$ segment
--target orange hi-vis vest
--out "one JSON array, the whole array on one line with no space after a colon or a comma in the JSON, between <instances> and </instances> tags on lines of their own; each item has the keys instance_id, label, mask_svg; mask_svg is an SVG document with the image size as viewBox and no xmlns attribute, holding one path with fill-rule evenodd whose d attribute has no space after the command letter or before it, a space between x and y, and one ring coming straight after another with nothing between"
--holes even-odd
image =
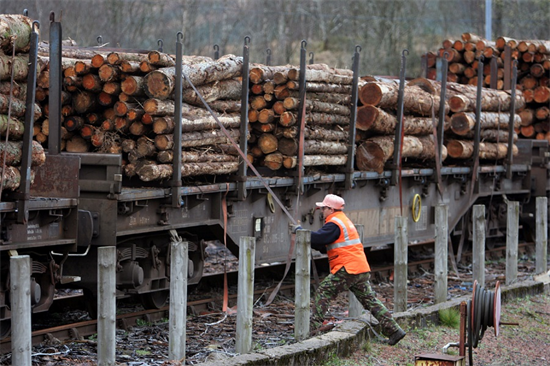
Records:
<instances>
[{"instance_id":1,"label":"orange hi-vis vest","mask_svg":"<svg viewBox=\"0 0 550 366\"><path fill-rule=\"evenodd\" d=\"M327 246L327 252L331 273L334 274L343 267L350 274L358 274L370 272L370 268L360 239L357 230L349 218L341 211L337 211L327 217L326 222L331 222L337 225L340 229L340 236L335 242Z\"/></svg>"}]
</instances>

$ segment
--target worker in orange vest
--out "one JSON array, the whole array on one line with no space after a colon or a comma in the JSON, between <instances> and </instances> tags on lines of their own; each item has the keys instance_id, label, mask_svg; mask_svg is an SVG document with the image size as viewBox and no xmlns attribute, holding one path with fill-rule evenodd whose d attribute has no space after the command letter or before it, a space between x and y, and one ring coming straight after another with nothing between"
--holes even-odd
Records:
<instances>
[{"instance_id":1,"label":"worker in orange vest","mask_svg":"<svg viewBox=\"0 0 550 366\"><path fill-rule=\"evenodd\" d=\"M323 325L324 316L328 309L329 304L340 292L349 290L353 292L362 305L378 320L382 328L382 333L389 338L388 343L395 346L406 334L396 322L388 310L377 298L369 283L370 275L370 268L358 233L354 225L348 217L344 214L343 210L345 203L344 199L334 194L327 194L323 201L315 204L321 211L326 222L320 230L311 232L311 247L323 253L327 253L330 267L330 274L322 281L314 298L312 306L312 335L332 329L334 324ZM293 232L302 228L299 226L295 226Z\"/></svg>"}]
</instances>

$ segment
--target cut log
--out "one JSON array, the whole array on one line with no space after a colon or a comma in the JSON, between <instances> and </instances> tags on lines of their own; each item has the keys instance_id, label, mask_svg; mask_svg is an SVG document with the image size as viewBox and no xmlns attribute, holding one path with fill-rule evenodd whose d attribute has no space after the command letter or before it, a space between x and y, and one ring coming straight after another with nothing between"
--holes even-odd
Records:
<instances>
[{"instance_id":1,"label":"cut log","mask_svg":"<svg viewBox=\"0 0 550 366\"><path fill-rule=\"evenodd\" d=\"M32 20L24 15L16 14L2 14L0 17L0 48L7 54L12 54L14 47L16 53L22 53L30 51L30 36L32 32Z\"/></svg>"},{"instance_id":2,"label":"cut log","mask_svg":"<svg viewBox=\"0 0 550 366\"><path fill-rule=\"evenodd\" d=\"M116 65L104 64L99 68L98 73L99 78L104 82L116 81L120 80L121 72L120 73L120 68Z\"/></svg>"},{"instance_id":3,"label":"cut log","mask_svg":"<svg viewBox=\"0 0 550 366\"><path fill-rule=\"evenodd\" d=\"M23 144L21 141L0 141L0 166L5 165L14 166L18 166L21 164ZM31 151L31 166L39 166L45 163L46 157L44 150L41 144L37 141L33 141Z\"/></svg>"},{"instance_id":4,"label":"cut log","mask_svg":"<svg viewBox=\"0 0 550 366\"><path fill-rule=\"evenodd\" d=\"M141 74L140 63L141 62L134 61L122 60L120 64L120 68L123 73L130 74Z\"/></svg>"},{"instance_id":5,"label":"cut log","mask_svg":"<svg viewBox=\"0 0 550 366\"><path fill-rule=\"evenodd\" d=\"M534 101L538 103L547 103L550 99L550 88L545 86L539 86L534 89Z\"/></svg>"},{"instance_id":6,"label":"cut log","mask_svg":"<svg viewBox=\"0 0 550 366\"><path fill-rule=\"evenodd\" d=\"M261 150L264 154L269 154L275 152L278 148L278 142L277 138L273 135L268 133L265 133L258 137L258 143L257 143Z\"/></svg>"},{"instance_id":7,"label":"cut log","mask_svg":"<svg viewBox=\"0 0 550 366\"><path fill-rule=\"evenodd\" d=\"M462 112L451 115L451 130L458 135L463 135L474 129L476 121L476 117L475 113L470 113ZM511 115L508 113L482 112L480 118L480 125L481 129L494 129L498 128L503 129L507 129ZM521 117L516 114L514 120L514 128L519 128L521 124Z\"/></svg>"},{"instance_id":8,"label":"cut log","mask_svg":"<svg viewBox=\"0 0 550 366\"><path fill-rule=\"evenodd\" d=\"M388 135L395 133L395 129L397 124L397 120L396 116L377 107L373 106L362 106L357 109L357 121L356 128L365 131L369 131L383 135ZM404 135L425 135L433 133L433 121L431 117L416 117L406 115L408 116L404 116L403 131ZM438 119L436 118L434 123L438 123Z\"/></svg>"},{"instance_id":9,"label":"cut log","mask_svg":"<svg viewBox=\"0 0 550 366\"><path fill-rule=\"evenodd\" d=\"M241 105L240 100L216 100L210 102L209 105L212 110L222 113L233 113L240 112L241 108Z\"/></svg>"},{"instance_id":10,"label":"cut log","mask_svg":"<svg viewBox=\"0 0 550 366\"><path fill-rule=\"evenodd\" d=\"M375 82L371 82L363 86L360 90L359 94L361 102L365 105L371 105L389 109L397 109L397 104L399 84L396 82L391 83ZM440 106L439 95L432 95L426 92L416 85L406 86L404 92L403 107L406 112L413 112L425 116L438 115ZM449 106L445 102L445 113L447 114Z\"/></svg>"},{"instance_id":11,"label":"cut log","mask_svg":"<svg viewBox=\"0 0 550 366\"><path fill-rule=\"evenodd\" d=\"M242 57L237 57L233 55L226 55L215 61L207 62L191 65L183 65L183 71L188 77L190 81L194 86L198 86L213 82L232 78L239 77L241 73L243 60ZM153 71L146 75L146 92L149 97L153 98L166 99L171 95L175 86L175 67L168 67ZM185 78L182 83L184 89L191 87Z\"/></svg>"},{"instance_id":12,"label":"cut log","mask_svg":"<svg viewBox=\"0 0 550 366\"><path fill-rule=\"evenodd\" d=\"M480 140L486 142L503 142L507 143L509 134L507 130L499 129L481 129L480 132ZM475 138L474 137L474 131L470 131L465 135L460 137L471 139ZM518 135L514 131L513 140L515 143L518 139Z\"/></svg>"},{"instance_id":13,"label":"cut log","mask_svg":"<svg viewBox=\"0 0 550 366\"><path fill-rule=\"evenodd\" d=\"M210 162L208 163L187 163L181 166L181 171L182 177L196 176L201 175L212 175L229 174L237 171L238 167L238 162ZM147 182L168 179L172 176L173 166L168 164L150 164L142 167L138 172L138 174L141 180Z\"/></svg>"},{"instance_id":14,"label":"cut log","mask_svg":"<svg viewBox=\"0 0 550 366\"><path fill-rule=\"evenodd\" d=\"M345 85L335 84L323 82L315 82L307 81L306 84L306 91L311 92L316 92L339 93L344 93L351 94L351 85ZM299 81L292 81L287 82L286 86L291 90L299 90Z\"/></svg>"},{"instance_id":15,"label":"cut log","mask_svg":"<svg viewBox=\"0 0 550 366\"><path fill-rule=\"evenodd\" d=\"M287 73L290 66L289 65L285 66L272 66L260 65L258 64L251 68L249 72L249 79L251 83L255 84L259 84L264 81L273 79L275 74L280 72L281 73Z\"/></svg>"},{"instance_id":16,"label":"cut log","mask_svg":"<svg viewBox=\"0 0 550 366\"><path fill-rule=\"evenodd\" d=\"M97 96L97 102L100 106L105 107L110 107L114 105L115 103L115 96L110 94L104 93L106 92L101 91Z\"/></svg>"},{"instance_id":17,"label":"cut log","mask_svg":"<svg viewBox=\"0 0 550 366\"><path fill-rule=\"evenodd\" d=\"M217 81L197 87L198 92L206 102L210 102L221 99L228 99L239 100L242 92L242 85L240 81L236 79L225 80ZM182 100L192 105L203 106L203 103L192 88L188 88L183 91Z\"/></svg>"},{"instance_id":18,"label":"cut log","mask_svg":"<svg viewBox=\"0 0 550 366\"><path fill-rule=\"evenodd\" d=\"M124 60L129 61L140 62L147 59L147 55L142 53L137 53L121 52L115 51L117 52L111 52L107 54L106 60L109 64L114 65L120 65Z\"/></svg>"},{"instance_id":19,"label":"cut log","mask_svg":"<svg viewBox=\"0 0 550 366\"><path fill-rule=\"evenodd\" d=\"M298 143L295 139L283 137L283 138L278 139L277 148L277 150L281 153L285 155L290 156L297 154L298 150Z\"/></svg>"},{"instance_id":20,"label":"cut log","mask_svg":"<svg viewBox=\"0 0 550 366\"><path fill-rule=\"evenodd\" d=\"M332 141L304 140L304 154L313 155L321 154L332 155L343 154L347 153L348 147L347 143Z\"/></svg>"},{"instance_id":21,"label":"cut log","mask_svg":"<svg viewBox=\"0 0 550 366\"><path fill-rule=\"evenodd\" d=\"M8 116L4 114L0 114L0 136L4 136L8 135L10 140L19 140L23 138L24 132L24 125L25 124L14 118L10 118L8 121Z\"/></svg>"},{"instance_id":22,"label":"cut log","mask_svg":"<svg viewBox=\"0 0 550 366\"><path fill-rule=\"evenodd\" d=\"M145 112L153 116L173 116L175 109L175 104L173 100L163 100L152 98L143 102L143 108ZM207 110L190 105L186 103L182 103L182 113L184 117L194 119L198 118L207 117L211 115Z\"/></svg>"},{"instance_id":23,"label":"cut log","mask_svg":"<svg viewBox=\"0 0 550 366\"><path fill-rule=\"evenodd\" d=\"M510 109L511 98L509 93L505 91L489 89L484 88L481 97L481 107L482 111L492 112L503 111L509 111ZM463 95L458 95L452 96L449 100L449 104L451 111L455 113L462 112L474 111L476 102L476 94L471 92L476 88L472 85L462 85L462 89L467 92ZM516 90L516 96L515 109L518 111L525 106L525 100L523 94L520 90Z\"/></svg>"},{"instance_id":24,"label":"cut log","mask_svg":"<svg viewBox=\"0 0 550 366\"><path fill-rule=\"evenodd\" d=\"M182 163L195 163L218 162L238 162L238 158L239 157L225 154L216 154L211 152L195 151L182 151ZM162 163L171 163L173 160L173 151L169 150L164 151L159 151L157 156L157 160Z\"/></svg>"},{"instance_id":25,"label":"cut log","mask_svg":"<svg viewBox=\"0 0 550 366\"><path fill-rule=\"evenodd\" d=\"M352 84L353 80L353 74L352 70L337 69L333 69L328 67L321 69L309 69L313 65L309 65L309 66L306 70L306 80L314 82L325 82L337 84ZM297 68L291 68L288 72L288 78L295 81L299 79L300 70Z\"/></svg>"},{"instance_id":26,"label":"cut log","mask_svg":"<svg viewBox=\"0 0 550 366\"><path fill-rule=\"evenodd\" d=\"M151 64L156 66L165 67L175 66L175 59L171 56L169 54L163 53L159 51L150 51L147 55L147 61ZM139 60L142 61L144 60Z\"/></svg>"},{"instance_id":27,"label":"cut log","mask_svg":"<svg viewBox=\"0 0 550 366\"><path fill-rule=\"evenodd\" d=\"M11 98L11 117L24 117L26 109L25 102L17 99ZM10 107L10 98L6 95L0 94L0 114L7 114Z\"/></svg>"},{"instance_id":28,"label":"cut log","mask_svg":"<svg viewBox=\"0 0 550 366\"><path fill-rule=\"evenodd\" d=\"M83 114L96 111L97 105L96 95L92 93L85 91L81 91L83 92L73 94L72 103L75 112L79 114Z\"/></svg>"},{"instance_id":29,"label":"cut log","mask_svg":"<svg viewBox=\"0 0 550 366\"><path fill-rule=\"evenodd\" d=\"M346 116L352 115L349 107L340 105L339 104L319 102L315 100L311 100L306 98L306 111L321 113L334 114ZM300 102L298 98L289 97L285 99L283 103L286 110L296 110L299 108Z\"/></svg>"},{"instance_id":30,"label":"cut log","mask_svg":"<svg viewBox=\"0 0 550 366\"><path fill-rule=\"evenodd\" d=\"M394 149L394 136L377 136L368 139L358 146L356 153L356 163L359 169L363 171L374 171L378 173L382 173L385 165L388 160L393 157ZM403 141L401 158L430 159L435 159L435 145L432 136L424 136L420 137L410 136L404 136ZM442 152L442 158L445 159L448 151L444 148Z\"/></svg>"},{"instance_id":31,"label":"cut log","mask_svg":"<svg viewBox=\"0 0 550 366\"><path fill-rule=\"evenodd\" d=\"M132 96L145 96L145 80L142 76L128 75L121 83L121 91L126 94Z\"/></svg>"},{"instance_id":32,"label":"cut log","mask_svg":"<svg viewBox=\"0 0 550 366\"><path fill-rule=\"evenodd\" d=\"M284 155L279 152L275 152L265 156L263 161L263 165L268 168L274 171L275 171L281 168L283 164L283 156Z\"/></svg>"},{"instance_id":33,"label":"cut log","mask_svg":"<svg viewBox=\"0 0 550 366\"><path fill-rule=\"evenodd\" d=\"M134 136L142 136L146 134L151 130L151 126L150 125L146 125L139 121L133 121L135 122L131 122L128 128L129 133Z\"/></svg>"},{"instance_id":34,"label":"cut log","mask_svg":"<svg viewBox=\"0 0 550 366\"><path fill-rule=\"evenodd\" d=\"M205 131L188 132L182 135L182 147L194 147L211 145L224 144L231 144L231 142L222 131L218 130L207 130ZM240 135L240 131L236 129L228 129L228 134L233 140L233 142L238 142Z\"/></svg>"},{"instance_id":35,"label":"cut log","mask_svg":"<svg viewBox=\"0 0 550 366\"><path fill-rule=\"evenodd\" d=\"M494 160L504 159L507 155L508 143L499 143L481 142L479 146L479 159ZM457 140L450 140L446 145L450 157L458 159L467 159L472 157L474 150L474 145L473 141ZM519 153L516 145L513 145L513 150L512 150L514 157Z\"/></svg>"},{"instance_id":36,"label":"cut log","mask_svg":"<svg viewBox=\"0 0 550 366\"><path fill-rule=\"evenodd\" d=\"M121 93L121 84L118 82L108 82L103 84L103 92L104 92L111 95L117 95Z\"/></svg>"},{"instance_id":37,"label":"cut log","mask_svg":"<svg viewBox=\"0 0 550 366\"><path fill-rule=\"evenodd\" d=\"M304 155L303 166L336 166L345 165L347 161L347 155ZM287 169L291 169L297 167L297 157L293 156L285 156L283 162L283 166Z\"/></svg>"},{"instance_id":38,"label":"cut log","mask_svg":"<svg viewBox=\"0 0 550 366\"><path fill-rule=\"evenodd\" d=\"M63 125L67 130L67 131L71 132L80 130L85 124L85 122L83 118L79 116L75 115L74 116L70 116L65 119L63 123Z\"/></svg>"},{"instance_id":39,"label":"cut log","mask_svg":"<svg viewBox=\"0 0 550 366\"><path fill-rule=\"evenodd\" d=\"M19 188L21 179L21 176L19 168L10 166L4 166L4 170L0 165L0 177L2 177L2 189L11 190L15 190ZM31 184L34 180L34 170L31 170Z\"/></svg>"}]
</instances>

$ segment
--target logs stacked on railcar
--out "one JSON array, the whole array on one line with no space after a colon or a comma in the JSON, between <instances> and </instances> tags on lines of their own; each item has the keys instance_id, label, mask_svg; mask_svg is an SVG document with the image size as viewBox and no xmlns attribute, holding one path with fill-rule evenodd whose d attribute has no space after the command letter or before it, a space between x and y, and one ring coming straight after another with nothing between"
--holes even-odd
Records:
<instances>
[{"instance_id":1,"label":"logs stacked on railcar","mask_svg":"<svg viewBox=\"0 0 550 366\"><path fill-rule=\"evenodd\" d=\"M22 140L24 133L24 125L26 109L26 85L29 69L30 36L32 29L32 21L27 17L20 15L0 15L0 165L1 189L14 190L19 187L21 178ZM31 152L31 167L41 166L46 160L44 150L38 142L33 142ZM39 118L41 114L40 106L35 105L35 118ZM33 169L31 169L31 181L34 175Z\"/></svg>"},{"instance_id":2,"label":"logs stacked on railcar","mask_svg":"<svg viewBox=\"0 0 550 366\"><path fill-rule=\"evenodd\" d=\"M438 52L439 56L443 56L447 51L449 64L448 69L448 80L464 84L477 85L478 77L483 77L483 84L487 87L491 86L490 63L494 57L498 65L496 86L499 91L504 89L504 50L506 45L510 46L512 59L518 60L518 74L517 89L523 91L526 104L525 108L519 112L521 119L521 124L517 130L519 136L526 138L546 139L550 141L550 41L538 40L518 40L507 37L500 37L495 41L490 41L470 33L463 33L460 40L445 40ZM427 56L428 70L428 78L435 79L436 70L435 65L436 54L430 52ZM483 75L477 75L479 55L484 55Z\"/></svg>"},{"instance_id":3,"label":"logs stacked on railcar","mask_svg":"<svg viewBox=\"0 0 550 366\"><path fill-rule=\"evenodd\" d=\"M357 130L367 138L357 147L356 162L359 169L382 172L394 153L394 143L397 120L396 114L399 84L397 80L382 80L372 80L360 89L359 95L362 106L358 108L357 119ZM407 82L404 89L403 107L404 111L403 122L402 158L417 161L434 161L436 154L435 143L437 138L435 132L439 115L441 88L440 83L427 79L420 78ZM476 121L475 109L476 87L448 82L447 87L446 99L443 105L445 118L442 158L451 157L459 161L473 157L473 140ZM511 96L507 92L482 88L482 112L480 120L480 159L500 160L506 157L510 114L502 111L510 108ZM518 91L515 104L516 110L523 109L525 102L522 93ZM519 129L521 118L516 114L513 125ZM517 154L517 148L514 144L512 153ZM516 134L513 141L517 140Z\"/></svg>"},{"instance_id":4,"label":"logs stacked on railcar","mask_svg":"<svg viewBox=\"0 0 550 366\"><path fill-rule=\"evenodd\" d=\"M100 49L93 51L67 48L63 48L62 149L71 152L123 153L124 174L129 178L136 177L145 182L165 180L172 175L174 115L175 59L171 56L154 50L146 53L104 52ZM229 143L216 122L191 87L184 81L183 89L182 128L182 177L233 173L237 170L238 160L236 152L227 147ZM204 97L234 139L239 138L242 57L227 55L217 60L200 56L183 56L183 71ZM47 96L48 75L44 74L37 83ZM35 138L44 143L48 137L43 128L48 125L45 119L41 124L40 133L46 137L41 139L38 133ZM42 100L47 107L47 97Z\"/></svg>"},{"instance_id":5,"label":"logs stacked on railcar","mask_svg":"<svg viewBox=\"0 0 550 366\"><path fill-rule=\"evenodd\" d=\"M248 117L251 134L248 158L259 166L264 166L274 171L282 168L291 169L295 168L298 162L299 148L299 118L304 113L305 124L303 154L304 152L303 167L342 166L346 164L349 141L349 129L351 113L351 95L353 76L352 70L331 68L323 64L307 65L306 74L306 97L304 109L300 111L299 86L299 68L291 66L274 66L256 65L250 69L250 79L251 83L249 99L250 108Z\"/></svg>"}]
</instances>

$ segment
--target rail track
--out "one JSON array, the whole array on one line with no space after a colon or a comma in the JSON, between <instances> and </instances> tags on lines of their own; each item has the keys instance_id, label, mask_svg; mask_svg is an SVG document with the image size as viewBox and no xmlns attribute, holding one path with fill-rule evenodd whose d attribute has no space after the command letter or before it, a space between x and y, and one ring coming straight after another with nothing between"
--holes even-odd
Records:
<instances>
[{"instance_id":1,"label":"rail track","mask_svg":"<svg viewBox=\"0 0 550 366\"><path fill-rule=\"evenodd\" d=\"M191 288L193 294L189 296L188 307L190 316L198 316L204 313L212 313L212 309L221 309L222 291L215 292L223 287L223 273L205 274L204 282ZM53 340L64 342L81 342L97 333L97 320L86 320L72 323L39 329L32 332L32 345L36 346ZM410 307L422 306L433 300L433 292L431 286L422 286L431 280L428 275L433 268L433 258L423 258L409 262L409 274L412 285L408 301ZM127 313L117 315L117 329L128 330L134 326L142 324L152 324L165 321L169 316L169 306L158 309L148 310L131 310ZM371 266L373 277L373 287L391 310L393 306L393 287L388 284L393 272L393 265L377 265L373 260ZM273 273L282 273L283 265L270 267L258 268L256 290L254 294L256 300L270 293L273 288ZM465 283L469 283L467 269L461 275L449 276L449 292L451 297L463 296L471 291ZM499 258L505 257L506 246L487 249L486 255L487 261L494 260L496 264ZM519 243L519 256L534 252L534 243L530 242ZM289 276L288 284L281 286L280 293L284 296L292 297L294 292L294 286ZM11 352L11 342L10 337L0 341L0 354ZM229 270L228 275L230 287L236 286L237 270ZM503 271L487 277L487 285L505 276ZM201 286L209 289L209 296L199 298L202 291ZM237 294L229 294L229 303L236 303ZM468 264L471 253L465 252L462 256ZM128 309L136 309L140 308L130 304ZM320 265L321 272L326 269ZM71 298L59 301L67 301ZM416 282L421 281L420 285Z\"/></svg>"}]
</instances>

